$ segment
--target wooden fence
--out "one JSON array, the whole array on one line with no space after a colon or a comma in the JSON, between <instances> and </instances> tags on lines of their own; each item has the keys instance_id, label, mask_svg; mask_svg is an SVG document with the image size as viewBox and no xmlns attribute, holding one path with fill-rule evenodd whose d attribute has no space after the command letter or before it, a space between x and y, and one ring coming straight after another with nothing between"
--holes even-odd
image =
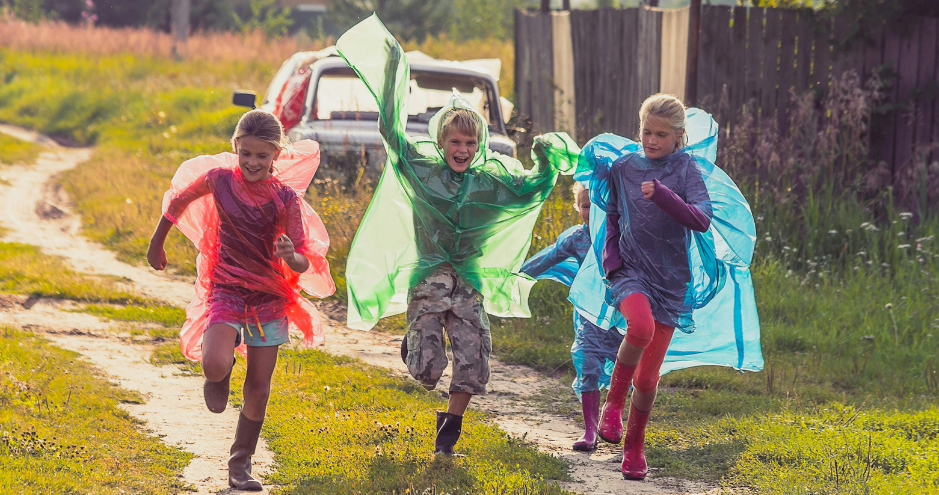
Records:
<instances>
[{"instance_id":1,"label":"wooden fence","mask_svg":"<svg viewBox=\"0 0 939 495\"><path fill-rule=\"evenodd\" d=\"M939 19L921 18L900 33L888 31L868 33L869 42L850 41L847 19L825 17L811 10L770 9L705 5L701 9L696 78L686 83L695 85L696 105L717 115L721 124L732 129L744 110L756 111L764 122L775 120L781 132L787 132L792 103L791 95L813 90L823 97L834 78L853 70L865 81L876 70L890 83L885 100L887 112L877 116L878 153L896 171L909 165L916 152L939 140ZM573 66L575 122L564 127L575 127L578 140L583 141L603 131L635 137L638 126L638 107L646 96L662 90L684 97L689 24L687 8L670 11L645 8L566 11L569 18ZM516 90L519 112L531 119L535 133L558 129L555 80L561 79L552 62L558 42L551 38L559 13L516 12ZM939 153L934 152L931 159L939 161Z\"/></svg>"},{"instance_id":2,"label":"wooden fence","mask_svg":"<svg viewBox=\"0 0 939 495\"><path fill-rule=\"evenodd\" d=\"M939 18L921 18L902 33L887 31L871 33L869 43L849 39L847 19L838 17L832 20L808 9L796 10L702 6L697 86L698 105L719 115L721 124L732 126L741 116L741 109L758 110L762 119L775 119L781 132L787 132L792 104L791 95L813 90L818 95L825 95L833 79L852 70L866 82L875 70L882 74L890 85L884 100L891 112L877 117L879 155L896 171L909 165L917 149L939 142L939 64L937 60L939 40Z\"/></svg>"}]
</instances>

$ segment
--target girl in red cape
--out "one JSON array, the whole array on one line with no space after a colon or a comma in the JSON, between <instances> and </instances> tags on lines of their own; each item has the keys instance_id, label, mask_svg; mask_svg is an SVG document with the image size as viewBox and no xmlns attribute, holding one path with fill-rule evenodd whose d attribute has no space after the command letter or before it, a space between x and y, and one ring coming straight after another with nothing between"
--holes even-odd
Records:
<instances>
[{"instance_id":1,"label":"girl in red cape","mask_svg":"<svg viewBox=\"0 0 939 495\"><path fill-rule=\"evenodd\" d=\"M280 345L289 342L289 327L302 331L305 345L316 346L324 341L320 318L315 307L298 293L300 289L317 298L330 296L335 290L325 255L330 241L322 221L302 197L319 164L319 150L316 142L305 140L290 145L277 118L267 111L253 110L241 116L231 141L234 152L193 158L181 164L163 200L162 215L148 247L148 263L159 271L166 267L165 238L174 224L198 247L196 296L187 309L187 320L181 331L181 349L188 359L201 360L205 379L204 392L207 409L220 414L227 405L234 349L247 357L244 400L228 465L230 486L242 490L262 490L261 482L251 476L251 461L266 412L272 375Z\"/></svg>"}]
</instances>

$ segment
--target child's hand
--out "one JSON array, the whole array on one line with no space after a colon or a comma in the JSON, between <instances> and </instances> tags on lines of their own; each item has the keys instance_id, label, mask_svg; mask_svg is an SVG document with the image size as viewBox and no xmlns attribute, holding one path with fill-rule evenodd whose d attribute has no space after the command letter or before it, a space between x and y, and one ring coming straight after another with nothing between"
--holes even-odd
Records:
<instances>
[{"instance_id":1,"label":"child's hand","mask_svg":"<svg viewBox=\"0 0 939 495\"><path fill-rule=\"evenodd\" d=\"M645 199L651 199L655 191L655 185L653 181L648 181L641 184L641 191Z\"/></svg>"},{"instance_id":2,"label":"child's hand","mask_svg":"<svg viewBox=\"0 0 939 495\"><path fill-rule=\"evenodd\" d=\"M161 270L165 269L167 262L166 253L162 246L158 246L151 242L147 255L147 259L151 267L157 270Z\"/></svg>"},{"instance_id":3,"label":"child's hand","mask_svg":"<svg viewBox=\"0 0 939 495\"><path fill-rule=\"evenodd\" d=\"M286 234L283 234L274 241L274 255L279 258L284 258L289 260L295 253L294 245Z\"/></svg>"}]
</instances>

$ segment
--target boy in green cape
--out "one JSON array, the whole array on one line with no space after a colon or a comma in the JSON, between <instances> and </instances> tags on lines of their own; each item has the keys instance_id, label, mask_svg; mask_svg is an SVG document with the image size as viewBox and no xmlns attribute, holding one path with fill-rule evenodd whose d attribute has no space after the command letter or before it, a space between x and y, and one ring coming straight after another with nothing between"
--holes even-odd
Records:
<instances>
[{"instance_id":1,"label":"boy in green cape","mask_svg":"<svg viewBox=\"0 0 939 495\"><path fill-rule=\"evenodd\" d=\"M402 355L412 376L428 390L433 390L448 363L442 331L446 328L454 358L447 412L437 411L435 453L450 456L460 435L463 415L473 395L485 395L489 374L490 335L488 315L530 317L528 295L534 280L517 272L529 251L532 230L544 201L556 182L559 171L546 163L527 171L518 160L487 149L488 122L472 104L455 91L450 100L429 122L429 138L410 136L406 133L410 72L403 50L374 14L345 33L337 42L338 51L375 96L379 109L379 125L388 157L380 182L351 246L346 271L349 298L348 327L369 330L382 317L407 312L408 333L402 345Z\"/></svg>"}]
</instances>

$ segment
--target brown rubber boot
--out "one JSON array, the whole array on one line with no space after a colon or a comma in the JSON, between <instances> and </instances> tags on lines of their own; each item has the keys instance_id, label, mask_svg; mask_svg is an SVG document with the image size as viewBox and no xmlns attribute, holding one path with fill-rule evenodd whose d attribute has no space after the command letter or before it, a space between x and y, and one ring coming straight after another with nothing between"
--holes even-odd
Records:
<instances>
[{"instance_id":1,"label":"brown rubber boot","mask_svg":"<svg viewBox=\"0 0 939 495\"><path fill-rule=\"evenodd\" d=\"M204 385L204 397L207 408L214 413L221 413L226 409L229 397L231 373L231 368L228 374L221 380L216 382L205 380ZM233 357L232 370L236 360Z\"/></svg>"},{"instance_id":2,"label":"brown rubber boot","mask_svg":"<svg viewBox=\"0 0 939 495\"><path fill-rule=\"evenodd\" d=\"M231 456L228 462L229 472L229 487L247 491L262 491L262 483L251 476L251 457L255 452L263 421L255 421L247 418L242 412L239 417L233 444L230 451Z\"/></svg>"}]
</instances>

